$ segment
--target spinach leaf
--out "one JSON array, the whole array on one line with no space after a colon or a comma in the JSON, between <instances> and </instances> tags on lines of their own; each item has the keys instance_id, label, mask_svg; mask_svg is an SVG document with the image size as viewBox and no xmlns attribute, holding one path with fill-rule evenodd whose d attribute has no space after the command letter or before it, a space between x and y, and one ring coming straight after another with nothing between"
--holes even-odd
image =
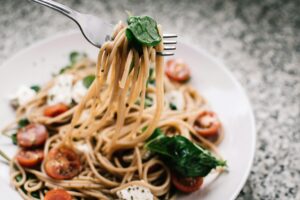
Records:
<instances>
[{"instance_id":1,"label":"spinach leaf","mask_svg":"<svg viewBox=\"0 0 300 200\"><path fill-rule=\"evenodd\" d=\"M177 110L177 106L175 104L171 103L170 102L169 106L171 110Z\"/></svg>"},{"instance_id":2,"label":"spinach leaf","mask_svg":"<svg viewBox=\"0 0 300 200\"><path fill-rule=\"evenodd\" d=\"M18 122L18 128L22 128L26 126L30 123L28 119L26 118L22 118L24 119L20 119Z\"/></svg>"},{"instance_id":3,"label":"spinach leaf","mask_svg":"<svg viewBox=\"0 0 300 200\"><path fill-rule=\"evenodd\" d=\"M151 107L153 103L153 99L146 95L144 103L144 108ZM139 99L137 99L135 103L136 105L140 105L141 104L141 100Z\"/></svg>"},{"instance_id":4,"label":"spinach leaf","mask_svg":"<svg viewBox=\"0 0 300 200\"><path fill-rule=\"evenodd\" d=\"M68 70L72 68L75 63L82 59L87 57L87 54L83 53L79 53L79 52L74 51L72 52L71 52L69 56L70 64L60 69L59 74L63 74L64 73Z\"/></svg>"},{"instance_id":5,"label":"spinach leaf","mask_svg":"<svg viewBox=\"0 0 300 200\"><path fill-rule=\"evenodd\" d=\"M144 108L151 107L153 103L153 99L147 96L146 95L145 101L144 105L145 103L144 107L146 107Z\"/></svg>"},{"instance_id":6,"label":"spinach leaf","mask_svg":"<svg viewBox=\"0 0 300 200\"><path fill-rule=\"evenodd\" d=\"M15 133L11 135L12 143L15 145L17 145L17 133Z\"/></svg>"},{"instance_id":7,"label":"spinach leaf","mask_svg":"<svg viewBox=\"0 0 300 200\"><path fill-rule=\"evenodd\" d=\"M41 86L35 85L31 85L33 86L29 87L37 93L39 92L41 88L39 87Z\"/></svg>"},{"instance_id":8,"label":"spinach leaf","mask_svg":"<svg viewBox=\"0 0 300 200\"><path fill-rule=\"evenodd\" d=\"M66 66L60 69L59 74L63 74L64 73L68 70L72 68L73 67L69 65L67 66Z\"/></svg>"},{"instance_id":9,"label":"spinach leaf","mask_svg":"<svg viewBox=\"0 0 300 200\"><path fill-rule=\"evenodd\" d=\"M144 126L142 129L142 132L145 132L147 130L148 126Z\"/></svg>"},{"instance_id":10,"label":"spinach leaf","mask_svg":"<svg viewBox=\"0 0 300 200\"><path fill-rule=\"evenodd\" d=\"M15 178L17 182L20 182L22 179L22 175L20 174L15 177Z\"/></svg>"},{"instance_id":11,"label":"spinach leaf","mask_svg":"<svg viewBox=\"0 0 300 200\"><path fill-rule=\"evenodd\" d=\"M83 80L83 83L86 88L88 89L95 79L95 75L90 75L86 76Z\"/></svg>"},{"instance_id":12,"label":"spinach leaf","mask_svg":"<svg viewBox=\"0 0 300 200\"><path fill-rule=\"evenodd\" d=\"M84 53L81 53L74 51L70 53L69 57L71 64L72 65L79 61L80 60L87 57L88 56Z\"/></svg>"},{"instance_id":13,"label":"spinach leaf","mask_svg":"<svg viewBox=\"0 0 300 200\"><path fill-rule=\"evenodd\" d=\"M129 16L127 21L128 25L127 29L126 30L126 36L128 40L134 42L134 43L138 42L141 45L152 46L156 46L161 40L157 27L157 24L155 20L148 16Z\"/></svg>"},{"instance_id":14,"label":"spinach leaf","mask_svg":"<svg viewBox=\"0 0 300 200\"><path fill-rule=\"evenodd\" d=\"M40 199L40 196L38 191L35 191L31 193L31 196L37 199Z\"/></svg>"},{"instance_id":15,"label":"spinach leaf","mask_svg":"<svg viewBox=\"0 0 300 200\"><path fill-rule=\"evenodd\" d=\"M186 138L182 136L178 136L168 137L164 135L160 132L154 131L153 135L149 138L154 138L146 143L146 148L152 152L157 153L168 166L173 170L174 170L184 177L194 177L198 176L205 177L210 171L218 166L226 166L226 161L216 159L211 153L194 144Z\"/></svg>"},{"instance_id":16,"label":"spinach leaf","mask_svg":"<svg viewBox=\"0 0 300 200\"><path fill-rule=\"evenodd\" d=\"M154 78L155 75L154 68L150 68L149 71L149 76L147 82L147 88L149 84L150 84L154 85L155 83L155 76Z\"/></svg>"},{"instance_id":17,"label":"spinach leaf","mask_svg":"<svg viewBox=\"0 0 300 200\"><path fill-rule=\"evenodd\" d=\"M162 132L160 128L156 128L152 134L147 140L147 142L150 142L151 140L158 139L161 137L164 137L164 133Z\"/></svg>"}]
</instances>

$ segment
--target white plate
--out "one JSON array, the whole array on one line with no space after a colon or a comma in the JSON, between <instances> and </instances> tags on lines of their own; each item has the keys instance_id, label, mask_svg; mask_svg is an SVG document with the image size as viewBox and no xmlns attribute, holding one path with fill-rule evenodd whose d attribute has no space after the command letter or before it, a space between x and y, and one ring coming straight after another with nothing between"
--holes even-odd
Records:
<instances>
[{"instance_id":1,"label":"white plate","mask_svg":"<svg viewBox=\"0 0 300 200\"><path fill-rule=\"evenodd\" d=\"M208 100L212 107L218 114L221 120L225 130L225 138L219 147L221 153L228 162L229 169L229 173L225 173L216 180L212 182L206 180L202 189L194 193L180 198L180 199L191 200L197 199L206 200L233 200L238 194L245 182L250 171L254 155L256 138L254 118L247 96L241 86L227 69L219 62L203 50L196 49L186 44L179 43L177 46L176 56L184 59L190 67L192 72L191 84ZM15 91L18 86L22 84L28 85L35 84L42 84L51 78L51 74L58 71L60 68L68 63L68 56L71 51L75 51L87 52L90 57L96 59L98 50L85 41L81 34L77 32L71 32L62 34L38 43L22 51L7 61L0 69L0 127L2 127L13 119L14 115L13 110L9 107L7 96ZM14 155L15 149L10 140L2 136L0 139L0 148L6 151L10 156ZM0 161L0 181L1 185L9 185L8 167ZM19 199L16 194L15 190L11 187L0 187L0 193L15 196L13 199Z\"/></svg>"}]
</instances>

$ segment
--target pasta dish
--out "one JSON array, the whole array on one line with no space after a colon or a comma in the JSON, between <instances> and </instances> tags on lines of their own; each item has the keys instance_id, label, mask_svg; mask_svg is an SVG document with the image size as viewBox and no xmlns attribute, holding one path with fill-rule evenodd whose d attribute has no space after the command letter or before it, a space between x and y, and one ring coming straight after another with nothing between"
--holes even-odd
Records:
<instances>
[{"instance_id":1,"label":"pasta dish","mask_svg":"<svg viewBox=\"0 0 300 200\"><path fill-rule=\"evenodd\" d=\"M174 199L177 193L189 193L198 190L209 173L220 174L227 165L218 153L217 146L222 140L223 134L221 123L206 101L188 82L191 77L191 73L187 64L182 59L172 58L165 62L163 56L158 54L164 50L162 39L162 28L149 16L129 16L127 23L118 23L109 41L103 44L99 51L96 64L83 53L71 52L69 66L65 67L43 86L22 86L12 98L11 103L16 110L16 119L4 128L3 133L10 136L19 149L15 157L10 160L10 170L11 182L24 199L66 200L75 199Z\"/></svg>"}]
</instances>

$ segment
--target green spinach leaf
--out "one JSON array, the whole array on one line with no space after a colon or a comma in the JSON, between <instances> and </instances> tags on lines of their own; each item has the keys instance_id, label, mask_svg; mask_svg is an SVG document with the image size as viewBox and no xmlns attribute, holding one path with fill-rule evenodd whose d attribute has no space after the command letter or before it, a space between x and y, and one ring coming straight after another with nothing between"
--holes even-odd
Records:
<instances>
[{"instance_id":1,"label":"green spinach leaf","mask_svg":"<svg viewBox=\"0 0 300 200\"><path fill-rule=\"evenodd\" d=\"M171 103L170 102L169 106L171 110L177 110L177 106L175 104Z\"/></svg>"},{"instance_id":2,"label":"green spinach leaf","mask_svg":"<svg viewBox=\"0 0 300 200\"><path fill-rule=\"evenodd\" d=\"M35 191L31 193L32 194L30 195L36 199L40 199L40 196L38 191Z\"/></svg>"},{"instance_id":3,"label":"green spinach leaf","mask_svg":"<svg viewBox=\"0 0 300 200\"><path fill-rule=\"evenodd\" d=\"M87 54L83 53L79 53L79 52L74 51L72 52L71 52L69 56L70 64L60 69L59 74L63 74L64 73L68 70L72 68L75 63L82 59L87 57Z\"/></svg>"},{"instance_id":4,"label":"green spinach leaf","mask_svg":"<svg viewBox=\"0 0 300 200\"><path fill-rule=\"evenodd\" d=\"M73 67L69 65L67 66L66 66L60 69L59 74L63 74L64 73L68 70L72 68Z\"/></svg>"},{"instance_id":5,"label":"green spinach leaf","mask_svg":"<svg viewBox=\"0 0 300 200\"><path fill-rule=\"evenodd\" d=\"M194 177L198 176L205 177L210 171L218 166L226 166L226 161L220 160L216 158L209 152L196 145L186 138L182 136L178 136L168 137L164 135L161 131L156 130L150 138L151 140L146 143L146 148L152 152L158 154L167 165L173 170L186 177Z\"/></svg>"},{"instance_id":6,"label":"green spinach leaf","mask_svg":"<svg viewBox=\"0 0 300 200\"><path fill-rule=\"evenodd\" d=\"M20 174L16 176L15 179L18 183L19 182L22 180L22 175Z\"/></svg>"},{"instance_id":7,"label":"green spinach leaf","mask_svg":"<svg viewBox=\"0 0 300 200\"><path fill-rule=\"evenodd\" d=\"M31 85L33 86L29 87L37 93L39 92L41 88L39 87L41 86L35 85Z\"/></svg>"},{"instance_id":8,"label":"green spinach leaf","mask_svg":"<svg viewBox=\"0 0 300 200\"><path fill-rule=\"evenodd\" d=\"M95 75L90 75L86 76L83 80L83 83L86 88L88 89L95 79Z\"/></svg>"},{"instance_id":9,"label":"green spinach leaf","mask_svg":"<svg viewBox=\"0 0 300 200\"><path fill-rule=\"evenodd\" d=\"M87 57L88 56L84 53L81 53L74 51L72 52L71 52L69 57L71 64L72 65L79 61L80 60Z\"/></svg>"},{"instance_id":10,"label":"green spinach leaf","mask_svg":"<svg viewBox=\"0 0 300 200\"><path fill-rule=\"evenodd\" d=\"M156 46L161 40L157 27L157 24L155 20L148 16L129 16L127 22L128 22L128 26L126 30L126 35L128 40L134 42L134 43L138 42L141 45L152 46Z\"/></svg>"},{"instance_id":11,"label":"green spinach leaf","mask_svg":"<svg viewBox=\"0 0 300 200\"><path fill-rule=\"evenodd\" d=\"M11 135L12 143L15 145L17 145L17 133L15 133Z\"/></svg>"},{"instance_id":12,"label":"green spinach leaf","mask_svg":"<svg viewBox=\"0 0 300 200\"><path fill-rule=\"evenodd\" d=\"M26 118L22 118L24 119L20 119L18 122L18 128L22 128L26 126L30 123L28 119Z\"/></svg>"},{"instance_id":13,"label":"green spinach leaf","mask_svg":"<svg viewBox=\"0 0 300 200\"><path fill-rule=\"evenodd\" d=\"M146 107L144 108L151 107L153 103L153 99L148 96L146 96L145 101L144 105L145 103L144 107Z\"/></svg>"}]
</instances>

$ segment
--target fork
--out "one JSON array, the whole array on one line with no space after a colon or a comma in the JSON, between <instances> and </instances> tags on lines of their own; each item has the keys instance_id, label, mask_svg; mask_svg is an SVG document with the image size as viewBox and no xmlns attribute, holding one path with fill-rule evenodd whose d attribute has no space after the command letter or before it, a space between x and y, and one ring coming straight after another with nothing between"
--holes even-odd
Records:
<instances>
[{"instance_id":1,"label":"fork","mask_svg":"<svg viewBox=\"0 0 300 200\"><path fill-rule=\"evenodd\" d=\"M84 14L74 10L64 5L59 3L52 0L30 0L43 5L53 9L59 12L73 20L79 27L82 33L87 40L93 45L100 48L103 43L111 39L110 35L113 33L114 26L111 24L104 21L98 17L88 14ZM165 46L163 52L157 52L158 55L165 56L170 56L174 55L174 51L176 50L177 41L174 39L178 36L175 34L163 34L163 42ZM168 38L170 40L164 40Z\"/></svg>"}]
</instances>

